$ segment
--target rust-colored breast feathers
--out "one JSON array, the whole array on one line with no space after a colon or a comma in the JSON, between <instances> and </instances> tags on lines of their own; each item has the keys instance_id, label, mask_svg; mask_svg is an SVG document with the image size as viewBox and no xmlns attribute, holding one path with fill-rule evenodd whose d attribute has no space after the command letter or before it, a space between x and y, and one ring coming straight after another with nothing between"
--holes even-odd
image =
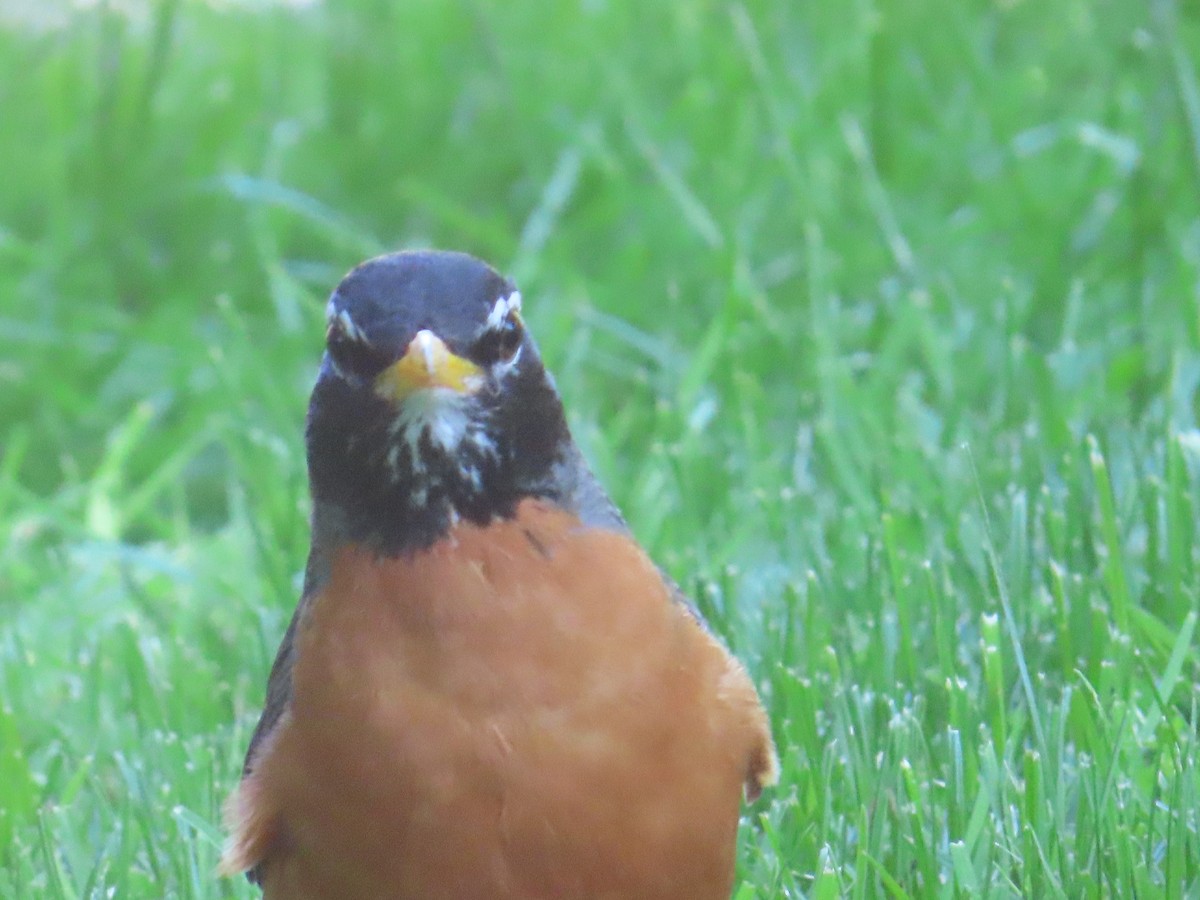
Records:
<instances>
[{"instance_id":1,"label":"rust-colored breast feathers","mask_svg":"<svg viewBox=\"0 0 1200 900\"><path fill-rule=\"evenodd\" d=\"M397 558L379 558L352 546L337 551L328 580L299 628L290 707L262 749L234 802L235 836L225 864L238 869L261 862L267 897L512 898L729 898L740 795L754 796L774 777L775 763L765 716L745 671L670 595L653 564L627 535L583 527L573 516L540 503L526 500L515 518L480 527L461 523L429 550Z\"/></svg>"}]
</instances>

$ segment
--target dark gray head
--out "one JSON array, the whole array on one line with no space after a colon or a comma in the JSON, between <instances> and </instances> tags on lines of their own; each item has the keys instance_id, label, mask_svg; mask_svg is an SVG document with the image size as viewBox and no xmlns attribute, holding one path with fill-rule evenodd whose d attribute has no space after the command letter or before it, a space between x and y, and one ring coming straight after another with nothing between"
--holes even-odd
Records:
<instances>
[{"instance_id":1,"label":"dark gray head","mask_svg":"<svg viewBox=\"0 0 1200 900\"><path fill-rule=\"evenodd\" d=\"M592 478L571 439L559 396L520 317L521 297L513 284L481 261L462 253L422 251L392 254L367 261L351 271L332 293L327 309L327 348L310 404L307 434L308 457L316 524L345 538L367 542L388 554L428 547L459 518L481 523L510 515L523 497L541 497L618 528L621 520Z\"/></svg>"}]
</instances>

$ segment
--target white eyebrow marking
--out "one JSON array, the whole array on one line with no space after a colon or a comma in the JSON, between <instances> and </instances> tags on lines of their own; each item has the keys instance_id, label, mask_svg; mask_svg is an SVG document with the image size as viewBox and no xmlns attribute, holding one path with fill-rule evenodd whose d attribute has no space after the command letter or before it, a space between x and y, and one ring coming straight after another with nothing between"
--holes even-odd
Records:
<instances>
[{"instance_id":1,"label":"white eyebrow marking","mask_svg":"<svg viewBox=\"0 0 1200 900\"><path fill-rule=\"evenodd\" d=\"M496 302L488 316L485 325L485 330L494 330L499 328L510 313L519 311L521 307L521 297L520 292L515 290L507 297L498 298Z\"/></svg>"},{"instance_id":2,"label":"white eyebrow marking","mask_svg":"<svg viewBox=\"0 0 1200 900\"><path fill-rule=\"evenodd\" d=\"M335 319L340 325L345 335L353 340L365 342L365 336L361 330L352 319L347 311L344 309L336 313Z\"/></svg>"},{"instance_id":3,"label":"white eyebrow marking","mask_svg":"<svg viewBox=\"0 0 1200 900\"><path fill-rule=\"evenodd\" d=\"M331 296L326 305L325 312L327 327L333 326L336 322L345 336L353 340L366 342L365 334L357 325L345 309L338 310L333 296Z\"/></svg>"}]
</instances>

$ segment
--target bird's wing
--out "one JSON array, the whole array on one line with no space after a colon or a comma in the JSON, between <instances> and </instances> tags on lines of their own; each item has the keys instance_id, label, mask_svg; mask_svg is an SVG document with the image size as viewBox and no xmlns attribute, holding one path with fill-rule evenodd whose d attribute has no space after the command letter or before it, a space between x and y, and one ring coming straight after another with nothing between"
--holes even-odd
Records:
<instances>
[{"instance_id":1,"label":"bird's wing","mask_svg":"<svg viewBox=\"0 0 1200 900\"><path fill-rule=\"evenodd\" d=\"M253 797L255 787L250 776L262 751L290 704L292 692L292 672L294 668L296 633L323 581L320 565L315 552L309 555L301 596L281 642L268 677L264 707L250 740L243 767L241 784L230 802L227 815L239 825L234 831L235 839L227 849L222 864L222 869L230 872L247 871L247 876L253 883L260 883L260 865L270 840L269 836L274 830L274 823L253 821L261 810Z\"/></svg>"},{"instance_id":2,"label":"bird's wing","mask_svg":"<svg viewBox=\"0 0 1200 900\"><path fill-rule=\"evenodd\" d=\"M306 567L304 584L300 599L281 642L268 677L264 708L249 743L243 768L243 777L252 771L259 748L265 738L269 735L290 702L292 689L292 671L294 664L294 647L297 628L324 579L318 572L319 567L316 552L311 552Z\"/></svg>"}]
</instances>

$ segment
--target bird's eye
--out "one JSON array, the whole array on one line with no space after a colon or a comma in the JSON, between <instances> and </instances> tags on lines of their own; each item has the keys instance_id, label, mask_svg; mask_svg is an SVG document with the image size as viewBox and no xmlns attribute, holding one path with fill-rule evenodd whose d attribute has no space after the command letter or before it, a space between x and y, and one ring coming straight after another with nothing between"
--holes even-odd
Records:
<instances>
[{"instance_id":1,"label":"bird's eye","mask_svg":"<svg viewBox=\"0 0 1200 900\"><path fill-rule=\"evenodd\" d=\"M330 322L326 336L327 349L340 369L365 378L372 377L387 366L390 360L388 356L371 345L357 329L350 326L340 317L336 317Z\"/></svg>"},{"instance_id":2,"label":"bird's eye","mask_svg":"<svg viewBox=\"0 0 1200 900\"><path fill-rule=\"evenodd\" d=\"M506 316L497 327L487 330L477 342L475 356L482 362L489 365L510 360L521 346L524 334L523 327L518 315L514 312Z\"/></svg>"}]
</instances>

